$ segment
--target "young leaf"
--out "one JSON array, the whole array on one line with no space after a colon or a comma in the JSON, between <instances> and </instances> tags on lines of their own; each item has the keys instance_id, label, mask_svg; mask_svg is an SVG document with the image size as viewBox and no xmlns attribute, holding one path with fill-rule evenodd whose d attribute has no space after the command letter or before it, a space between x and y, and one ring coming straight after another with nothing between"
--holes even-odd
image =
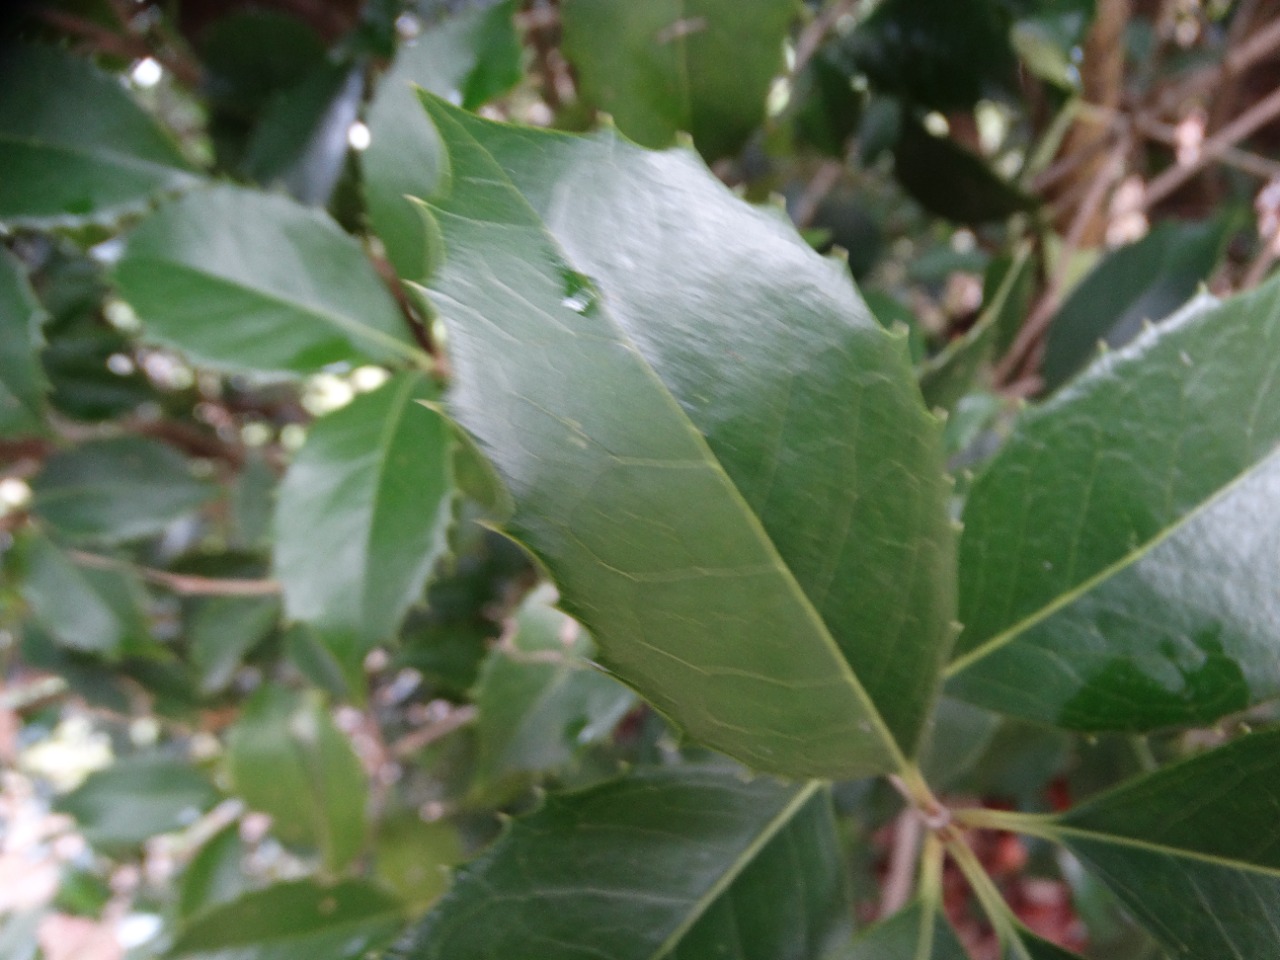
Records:
<instances>
[{"instance_id":1,"label":"young leaf","mask_svg":"<svg viewBox=\"0 0 1280 960\"><path fill-rule=\"evenodd\" d=\"M748 960L790 954L806 958L819 956L821 947L844 927L846 893L828 797L817 784L787 785L761 778L747 781L732 771L687 768L651 769L576 793L548 796L539 811L513 822L504 836L480 858L460 870L452 886L400 953L404 960L479 960L490 957L535 956L540 960L567 960L604 955L615 960L695 960L737 939L745 945L735 956Z\"/></svg>"},{"instance_id":2,"label":"young leaf","mask_svg":"<svg viewBox=\"0 0 1280 960\"><path fill-rule=\"evenodd\" d=\"M1124 902L1128 909L1176 958L1249 958L1274 956L1280 943L1280 845L1277 841L1276 810L1280 803L1280 730L1252 735L1123 785L1031 830L1063 843Z\"/></svg>"},{"instance_id":3,"label":"young leaf","mask_svg":"<svg viewBox=\"0 0 1280 960\"><path fill-rule=\"evenodd\" d=\"M115 271L116 284L144 322L147 334L190 355L196 362L229 370L310 373L336 362L406 362L419 356L403 316L358 244L321 211L304 208L283 197L222 185L166 204L136 228Z\"/></svg>"},{"instance_id":4,"label":"young leaf","mask_svg":"<svg viewBox=\"0 0 1280 960\"><path fill-rule=\"evenodd\" d=\"M75 541L114 543L136 540L162 532L173 521L193 511L216 495L216 486L193 475L188 461L171 447L157 441L138 437L120 437L111 439L86 442L50 457L32 483L34 513L60 534Z\"/></svg>"},{"instance_id":5,"label":"young leaf","mask_svg":"<svg viewBox=\"0 0 1280 960\"><path fill-rule=\"evenodd\" d=\"M20 263L4 248L0 246L0 436L36 432L41 429L46 403L47 381L39 361L38 351L41 341L40 328L46 315L29 284Z\"/></svg>"},{"instance_id":6,"label":"young leaf","mask_svg":"<svg viewBox=\"0 0 1280 960\"><path fill-rule=\"evenodd\" d=\"M1280 529L1274 509L1280 479L1280 280L1219 305L1201 300L1114 354L1109 354L1053 399L1023 417L1013 437L975 485L967 503L961 551L961 618L965 625L949 689L957 695L993 709L1075 729L1144 730L1174 724L1202 724L1280 693L1280 661L1275 656L1275 623L1280 621Z\"/></svg>"},{"instance_id":7,"label":"young leaf","mask_svg":"<svg viewBox=\"0 0 1280 960\"><path fill-rule=\"evenodd\" d=\"M937 910L916 901L892 916L861 932L845 950L836 954L834 960L968 960L968 956L953 930Z\"/></svg>"},{"instance_id":8,"label":"young leaf","mask_svg":"<svg viewBox=\"0 0 1280 960\"><path fill-rule=\"evenodd\" d=\"M766 95L775 76L783 71L782 46L795 10L787 0L651 0L645 3L619 3L608 0L567 0L561 8L565 53L575 68L583 98L610 114L627 137L651 147L669 147L678 132L690 133L702 154L711 160L737 152L764 118Z\"/></svg>"},{"instance_id":9,"label":"young leaf","mask_svg":"<svg viewBox=\"0 0 1280 960\"><path fill-rule=\"evenodd\" d=\"M334 724L317 693L296 694L278 687L264 687L250 700L228 737L228 769L235 791L250 807L273 816L275 833L286 842L319 847L330 870L341 870L362 848L366 838L365 808L368 790L366 777L349 741Z\"/></svg>"},{"instance_id":10,"label":"young leaf","mask_svg":"<svg viewBox=\"0 0 1280 960\"><path fill-rule=\"evenodd\" d=\"M542 560L558 583L565 608L593 634L603 663L705 743L759 768L795 776L849 777L900 766L917 741L952 631L952 546L938 424L922 407L903 342L872 320L840 264L816 256L788 225L731 197L689 150L653 154L606 133L583 138L489 123L430 99L427 104L449 149L451 189L430 204L447 248L431 293L447 322L458 379L448 406L502 475L517 509L507 528Z\"/></svg>"},{"instance_id":11,"label":"young leaf","mask_svg":"<svg viewBox=\"0 0 1280 960\"><path fill-rule=\"evenodd\" d=\"M354 638L354 646L363 652L393 636L408 607L420 597L431 569L446 549L453 497L450 430L441 417L418 402L435 394L422 375L403 374L316 422L281 484L277 508L274 565L283 590L288 618L309 623L323 634Z\"/></svg>"},{"instance_id":12,"label":"young leaf","mask_svg":"<svg viewBox=\"0 0 1280 960\"><path fill-rule=\"evenodd\" d=\"M305 960L357 960L390 942L403 922L403 909L398 901L378 887L361 881L351 880L325 887L310 879L277 884L245 895L231 902L206 911L182 927L167 955L174 960Z\"/></svg>"},{"instance_id":13,"label":"young leaf","mask_svg":"<svg viewBox=\"0 0 1280 960\"><path fill-rule=\"evenodd\" d=\"M139 208L155 193L195 183L194 173L166 134L125 92L118 80L81 59L51 47L5 44L0 53L0 160L0 221L27 226L70 225L104 218Z\"/></svg>"}]
</instances>

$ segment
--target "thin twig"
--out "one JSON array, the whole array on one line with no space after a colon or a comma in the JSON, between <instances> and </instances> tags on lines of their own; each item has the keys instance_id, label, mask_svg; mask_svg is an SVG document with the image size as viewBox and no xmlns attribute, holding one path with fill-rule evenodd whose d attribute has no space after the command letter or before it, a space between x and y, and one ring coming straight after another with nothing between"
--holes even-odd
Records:
<instances>
[{"instance_id":1,"label":"thin twig","mask_svg":"<svg viewBox=\"0 0 1280 960\"><path fill-rule=\"evenodd\" d=\"M398 758L408 757L453 732L474 722L478 715L476 707L472 705L465 705L452 710L440 719L412 731L391 745L391 753Z\"/></svg>"},{"instance_id":2,"label":"thin twig","mask_svg":"<svg viewBox=\"0 0 1280 960\"><path fill-rule=\"evenodd\" d=\"M804 229L811 224L822 202L839 181L844 171L844 165L840 161L828 160L822 164L806 186L796 203L793 215L793 221L797 229Z\"/></svg>"},{"instance_id":3,"label":"thin twig","mask_svg":"<svg viewBox=\"0 0 1280 960\"><path fill-rule=\"evenodd\" d=\"M1276 18L1256 31L1236 49L1229 51L1220 64L1199 69L1162 93L1156 105L1161 112L1173 109L1182 101L1194 95L1210 91L1229 77L1239 75L1280 48L1280 18Z\"/></svg>"},{"instance_id":4,"label":"thin twig","mask_svg":"<svg viewBox=\"0 0 1280 960\"><path fill-rule=\"evenodd\" d=\"M827 35L836 25L842 17L849 13L856 6L857 0L835 0L802 30L796 44L793 71L793 75L798 75L821 46Z\"/></svg>"},{"instance_id":5,"label":"thin twig","mask_svg":"<svg viewBox=\"0 0 1280 960\"><path fill-rule=\"evenodd\" d=\"M131 573L146 581L169 589L178 594L194 596L271 596L280 593L280 583L271 579L227 579L175 573L135 564L116 558L75 550L68 550L67 554L73 562L88 567Z\"/></svg>"}]
</instances>

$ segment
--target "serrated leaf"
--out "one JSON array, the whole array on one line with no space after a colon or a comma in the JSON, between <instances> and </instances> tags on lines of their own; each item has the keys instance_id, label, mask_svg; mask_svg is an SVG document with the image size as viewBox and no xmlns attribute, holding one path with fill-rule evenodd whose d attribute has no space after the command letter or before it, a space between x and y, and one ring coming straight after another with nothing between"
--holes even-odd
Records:
<instances>
[{"instance_id":1,"label":"serrated leaf","mask_svg":"<svg viewBox=\"0 0 1280 960\"><path fill-rule=\"evenodd\" d=\"M1022 417L1011 440L975 484L966 505L961 554L961 619L966 625L950 673L953 694L993 709L1075 729L1145 730L1176 724L1201 725L1280 693L1280 663L1275 656L1275 623L1280 621L1280 528L1273 508L1280 485L1280 281L1218 305L1202 300L1099 362L1050 401Z\"/></svg>"},{"instance_id":2,"label":"serrated leaf","mask_svg":"<svg viewBox=\"0 0 1280 960\"><path fill-rule=\"evenodd\" d=\"M937 910L915 901L900 911L861 932L845 950L836 954L835 960L968 960L968 956L953 930Z\"/></svg>"},{"instance_id":3,"label":"serrated leaf","mask_svg":"<svg viewBox=\"0 0 1280 960\"><path fill-rule=\"evenodd\" d=\"M540 558L558 583L566 610L591 631L605 665L705 743L759 768L799 776L853 776L896 767L914 747L934 692L936 664L950 643L952 550L937 424L920 403L903 340L881 329L859 299L842 264L821 259L778 217L735 200L689 151L647 152L610 133L579 138L481 121L433 99L427 103L450 153L452 190L430 203L447 248L431 294L448 327L457 380L448 407L497 467L517 508L506 529Z\"/></svg>"},{"instance_id":4,"label":"serrated leaf","mask_svg":"<svg viewBox=\"0 0 1280 960\"><path fill-rule=\"evenodd\" d=\"M264 687L249 701L228 736L228 769L235 792L251 807L272 816L274 833L287 843L319 847L329 870L338 871L364 847L367 829L365 813L368 791L367 779L350 743L330 717L318 692L297 693L276 687Z\"/></svg>"},{"instance_id":5,"label":"serrated leaf","mask_svg":"<svg viewBox=\"0 0 1280 960\"><path fill-rule=\"evenodd\" d=\"M19 261L0 246L0 436L37 432L42 429L48 384L39 360L40 330L46 315L28 281Z\"/></svg>"},{"instance_id":6,"label":"serrated leaf","mask_svg":"<svg viewBox=\"0 0 1280 960\"><path fill-rule=\"evenodd\" d=\"M513 87L521 79L521 46L514 25L515 1L510 0L490 6L468 8L425 30L411 45L402 46L389 72L382 78L368 114L370 145L360 156L369 220L400 276L420 281L429 274L432 238L427 234L428 222L407 196L428 196L434 191L440 171L440 147L435 129L420 110L414 87L419 87L472 110Z\"/></svg>"},{"instance_id":7,"label":"serrated leaf","mask_svg":"<svg viewBox=\"0 0 1280 960\"><path fill-rule=\"evenodd\" d=\"M1280 946L1280 845L1275 812L1280 802L1280 731L1249 736L1118 787L1053 820L1028 817L1029 830L1063 843L1112 889L1136 919L1161 941L1172 957L1250 959L1275 955Z\"/></svg>"},{"instance_id":8,"label":"serrated leaf","mask_svg":"<svg viewBox=\"0 0 1280 960\"><path fill-rule=\"evenodd\" d=\"M141 207L147 199L161 191L195 183L194 173L167 135L129 96L116 79L81 59L50 47L7 43L0 58L0 165L0 221L26 226L69 225L108 218Z\"/></svg>"},{"instance_id":9,"label":"serrated leaf","mask_svg":"<svg viewBox=\"0 0 1280 960\"><path fill-rule=\"evenodd\" d=\"M279 884L244 895L229 903L206 911L180 929L167 957L191 960L358 960L391 940L403 922L403 909L397 900L376 886L353 879L327 887L309 879Z\"/></svg>"},{"instance_id":10,"label":"serrated leaf","mask_svg":"<svg viewBox=\"0 0 1280 960\"><path fill-rule=\"evenodd\" d=\"M584 745L605 740L636 700L632 692L585 662L591 641L573 620L553 608L555 593L546 587L530 596L514 618L513 631L491 652L483 666L475 694L478 717L475 727L478 739L477 776L481 782L497 782L514 775L553 771L571 764Z\"/></svg>"},{"instance_id":11,"label":"serrated leaf","mask_svg":"<svg viewBox=\"0 0 1280 960\"><path fill-rule=\"evenodd\" d=\"M111 765L90 775L78 788L58 799L53 808L74 817L79 830L90 844L108 853L120 854L153 836L187 827L218 801L220 795L208 778L188 764L155 755L141 755L118 760Z\"/></svg>"},{"instance_id":12,"label":"serrated leaf","mask_svg":"<svg viewBox=\"0 0 1280 960\"><path fill-rule=\"evenodd\" d=\"M450 431L441 416L420 403L436 395L423 376L403 373L314 424L280 486L276 516L275 569L283 588L285 611L290 619L307 622L322 633L353 638L354 646L365 651L393 636L409 606L419 599L432 568L446 550L453 498Z\"/></svg>"},{"instance_id":13,"label":"serrated leaf","mask_svg":"<svg viewBox=\"0 0 1280 960\"><path fill-rule=\"evenodd\" d=\"M157 441L139 437L121 437L84 443L51 456L33 481L32 512L64 537L78 542L119 543L159 534L173 521L194 511L216 495L216 486L193 475L188 461L174 449Z\"/></svg>"},{"instance_id":14,"label":"serrated leaf","mask_svg":"<svg viewBox=\"0 0 1280 960\"><path fill-rule=\"evenodd\" d=\"M164 205L134 229L114 275L118 288L144 322L146 334L185 353L198 363L233 371L310 373L336 362L415 362L420 356L401 313L356 241L322 211L305 208L283 197L222 185Z\"/></svg>"},{"instance_id":15,"label":"serrated leaf","mask_svg":"<svg viewBox=\"0 0 1280 960\"><path fill-rule=\"evenodd\" d=\"M548 796L541 809L512 823L504 836L480 858L460 870L451 888L398 954L406 960L479 960L490 957L536 956L541 960L565 960L601 956L616 960L652 960L720 955L750 959L776 957L782 945L795 957L814 958L832 934L840 932L848 906L828 797L817 784L785 785L766 779L745 780L731 771L686 768L644 771L576 793ZM718 953L744 935L737 953Z\"/></svg>"},{"instance_id":16,"label":"serrated leaf","mask_svg":"<svg viewBox=\"0 0 1280 960\"><path fill-rule=\"evenodd\" d=\"M633 140L651 147L670 146L679 132L689 133L708 161L737 152L764 118L766 97L773 78L783 71L782 46L795 11L789 0L654 0L644 3L618 3L611 0L566 0L561 9L565 55L574 66L583 98L612 116L621 131Z\"/></svg>"}]
</instances>

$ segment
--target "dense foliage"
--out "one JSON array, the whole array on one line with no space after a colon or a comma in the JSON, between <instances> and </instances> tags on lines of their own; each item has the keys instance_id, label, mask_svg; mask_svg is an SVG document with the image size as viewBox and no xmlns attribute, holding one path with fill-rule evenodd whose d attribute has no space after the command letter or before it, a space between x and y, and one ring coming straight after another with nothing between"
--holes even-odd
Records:
<instances>
[{"instance_id":1,"label":"dense foliage","mask_svg":"<svg viewBox=\"0 0 1280 960\"><path fill-rule=\"evenodd\" d=\"M657 0L148 2L69 0L19 10L0 45L0 787L0 960L350 960L371 955L413 960L1022 960L1269 957L1280 953L1280 328L1280 166L1274 152L1280 4L1266 0Z\"/></svg>"}]
</instances>

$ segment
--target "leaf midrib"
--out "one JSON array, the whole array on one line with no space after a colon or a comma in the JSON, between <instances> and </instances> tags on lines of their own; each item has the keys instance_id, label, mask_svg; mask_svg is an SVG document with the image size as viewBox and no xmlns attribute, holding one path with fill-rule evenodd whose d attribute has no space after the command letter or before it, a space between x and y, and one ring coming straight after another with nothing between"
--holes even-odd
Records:
<instances>
[{"instance_id":1,"label":"leaf midrib","mask_svg":"<svg viewBox=\"0 0 1280 960\"><path fill-rule=\"evenodd\" d=\"M815 633L828 648L840 672L864 710L889 759L900 773L913 769L874 701L866 691L823 619L785 561L759 516L755 513L710 446L706 438L694 425L669 388L603 300L598 307L598 315L607 319L620 344L635 357L642 374L655 385L659 395L673 411L707 464L722 480L740 515L770 556L784 582L795 597L814 628ZM452 124L486 156L531 216L539 231L567 265L573 261L541 216L493 154L456 120L437 111L432 121ZM472 122L483 125L494 122L477 117ZM609 142L611 149L619 142L614 138ZM463 220L470 218L454 213Z\"/></svg>"}]
</instances>

